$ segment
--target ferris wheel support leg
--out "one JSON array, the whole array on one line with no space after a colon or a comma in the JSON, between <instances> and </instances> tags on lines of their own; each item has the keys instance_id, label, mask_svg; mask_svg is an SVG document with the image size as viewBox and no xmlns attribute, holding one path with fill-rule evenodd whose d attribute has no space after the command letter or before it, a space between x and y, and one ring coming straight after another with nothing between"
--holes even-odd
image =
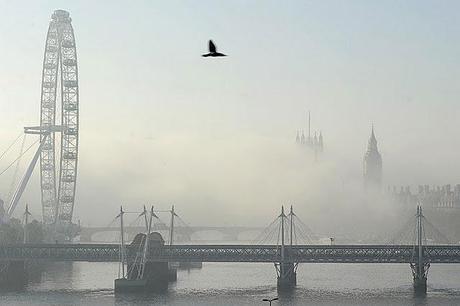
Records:
<instances>
[{"instance_id":1,"label":"ferris wheel support leg","mask_svg":"<svg viewBox=\"0 0 460 306\"><path fill-rule=\"evenodd\" d=\"M47 138L49 134L44 134L39 147L38 148L29 166L12 198L7 211L8 218L11 218L14 211L26 187L31 175L40 156L41 151L46 139Z\"/></svg>"}]
</instances>

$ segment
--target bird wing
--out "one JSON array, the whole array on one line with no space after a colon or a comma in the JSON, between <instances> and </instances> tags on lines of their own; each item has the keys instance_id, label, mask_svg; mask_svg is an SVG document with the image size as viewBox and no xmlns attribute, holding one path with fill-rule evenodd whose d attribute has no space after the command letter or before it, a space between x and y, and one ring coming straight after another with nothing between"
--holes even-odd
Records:
<instances>
[{"instance_id":1,"label":"bird wing","mask_svg":"<svg viewBox=\"0 0 460 306\"><path fill-rule=\"evenodd\" d=\"M216 47L212 40L209 40L209 52L211 53L215 53L216 51Z\"/></svg>"}]
</instances>

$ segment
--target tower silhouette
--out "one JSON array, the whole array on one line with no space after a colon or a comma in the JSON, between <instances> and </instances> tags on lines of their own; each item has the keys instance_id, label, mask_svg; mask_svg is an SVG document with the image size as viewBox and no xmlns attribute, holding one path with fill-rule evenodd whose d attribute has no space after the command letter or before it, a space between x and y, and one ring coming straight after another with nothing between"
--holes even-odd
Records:
<instances>
[{"instance_id":1,"label":"tower silhouette","mask_svg":"<svg viewBox=\"0 0 460 306\"><path fill-rule=\"evenodd\" d=\"M318 132L314 132L314 137L312 137L311 132L311 118L310 111L308 112L307 121L307 134L306 136L303 130L297 131L296 139L296 143L300 145L304 146L312 150L315 154L315 156L319 153L323 152L323 136L321 130L319 133L319 137L317 133Z\"/></svg>"},{"instance_id":2,"label":"tower silhouette","mask_svg":"<svg viewBox=\"0 0 460 306\"><path fill-rule=\"evenodd\" d=\"M364 181L364 185L365 189L380 189L382 181L382 159L381 155L378 150L376 136L375 138L374 128L372 125L371 135L368 142L367 150L364 156L363 175Z\"/></svg>"}]
</instances>

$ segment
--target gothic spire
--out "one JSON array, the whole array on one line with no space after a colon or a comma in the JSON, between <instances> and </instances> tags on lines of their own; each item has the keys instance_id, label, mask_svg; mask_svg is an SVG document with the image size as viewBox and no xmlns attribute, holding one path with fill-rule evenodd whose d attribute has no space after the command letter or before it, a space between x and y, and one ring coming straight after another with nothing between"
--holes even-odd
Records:
<instances>
[{"instance_id":1,"label":"gothic spire","mask_svg":"<svg viewBox=\"0 0 460 306\"><path fill-rule=\"evenodd\" d=\"M377 142L374 131L374 126L372 123L371 134L371 135L368 142L368 151L377 151L378 154Z\"/></svg>"},{"instance_id":2,"label":"gothic spire","mask_svg":"<svg viewBox=\"0 0 460 306\"><path fill-rule=\"evenodd\" d=\"M372 124L371 134L369 139L368 144L367 150L364 156L364 179L365 187L372 185L380 187L382 179L382 158L378 150L376 137L375 136L374 127Z\"/></svg>"}]
</instances>

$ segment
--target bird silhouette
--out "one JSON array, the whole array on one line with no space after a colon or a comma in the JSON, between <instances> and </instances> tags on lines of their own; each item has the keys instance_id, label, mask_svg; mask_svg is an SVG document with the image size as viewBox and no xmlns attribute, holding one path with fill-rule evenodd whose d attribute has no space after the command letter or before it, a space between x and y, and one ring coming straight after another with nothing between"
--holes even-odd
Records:
<instances>
[{"instance_id":1,"label":"bird silhouette","mask_svg":"<svg viewBox=\"0 0 460 306\"><path fill-rule=\"evenodd\" d=\"M217 57L228 56L225 54L217 52L217 50L215 45L212 40L209 40L209 53L201 55L204 57Z\"/></svg>"}]
</instances>

